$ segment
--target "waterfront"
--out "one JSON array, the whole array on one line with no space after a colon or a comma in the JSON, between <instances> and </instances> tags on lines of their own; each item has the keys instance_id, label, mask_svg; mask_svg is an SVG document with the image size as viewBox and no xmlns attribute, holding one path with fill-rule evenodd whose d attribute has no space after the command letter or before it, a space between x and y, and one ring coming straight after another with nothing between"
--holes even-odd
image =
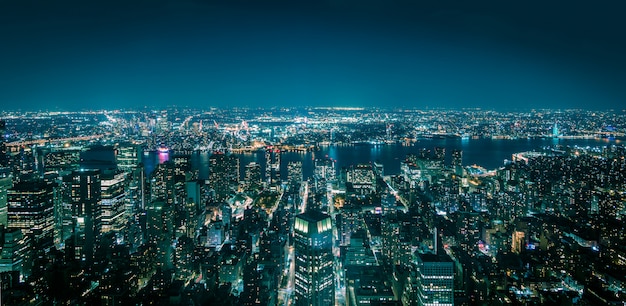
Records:
<instances>
[{"instance_id":1,"label":"waterfront","mask_svg":"<svg viewBox=\"0 0 626 306\"><path fill-rule=\"evenodd\" d=\"M306 179L312 175L315 159L328 157L336 161L336 166L338 170L353 164L375 162L381 163L384 167L386 175L398 174L400 170L400 163L407 154L418 154L420 150L424 148L433 151L435 147L444 147L446 154L446 162L449 162L451 151L459 149L463 151L463 165L477 165L490 169L495 169L503 165L505 160L510 160L513 153L536 150L543 147L561 145L565 146L594 147L601 147L613 144L621 144L621 140L593 139L555 139L551 138L535 139L473 139L446 138L442 139L421 139L414 144L409 146L399 144L373 145L367 144L338 146L334 145L322 146L317 151L305 152L283 152L281 156L282 160L282 167L281 176L286 177L286 164L291 161L302 161L304 178ZM199 171L199 178L204 179L208 178L209 168L209 153L198 153L192 154L192 166ZM240 170L242 179L245 166L251 162L259 163L263 172L265 168L265 153L260 152L237 154L240 158ZM155 165L165 160L163 156L158 156L157 152L152 152L144 158L147 173L151 173Z\"/></svg>"}]
</instances>

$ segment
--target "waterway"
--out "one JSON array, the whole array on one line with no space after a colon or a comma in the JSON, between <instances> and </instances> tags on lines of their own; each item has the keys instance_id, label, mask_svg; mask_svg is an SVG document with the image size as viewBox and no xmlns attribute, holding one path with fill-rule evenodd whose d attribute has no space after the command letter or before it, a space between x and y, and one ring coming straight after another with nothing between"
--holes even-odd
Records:
<instances>
[{"instance_id":1,"label":"waterway","mask_svg":"<svg viewBox=\"0 0 626 306\"><path fill-rule=\"evenodd\" d=\"M400 163L407 154L417 154L424 148L433 151L435 147L445 148L446 162L449 162L453 150L462 149L462 165L477 165L490 169L495 169L503 165L506 160L511 160L513 153L536 150L544 147L557 145L587 147L602 147L614 144L622 144L621 140L591 139L471 139L447 138L444 139L421 139L413 145L407 146L400 144L374 145L367 144L339 146L322 146L319 150L311 152L282 152L281 177L286 177L286 166L289 161L301 161L303 165L303 174L305 179L313 175L314 159L327 157L336 161L337 170L357 163L368 163L372 161L382 164L386 175L400 173ZM192 157L192 167L198 170L200 179L208 179L209 167L209 153L194 153ZM252 162L260 163L263 173L265 168L265 156L264 152L239 154L242 179L246 164ZM151 151L143 160L146 167L146 172L151 173L156 165L168 159L168 156Z\"/></svg>"}]
</instances>

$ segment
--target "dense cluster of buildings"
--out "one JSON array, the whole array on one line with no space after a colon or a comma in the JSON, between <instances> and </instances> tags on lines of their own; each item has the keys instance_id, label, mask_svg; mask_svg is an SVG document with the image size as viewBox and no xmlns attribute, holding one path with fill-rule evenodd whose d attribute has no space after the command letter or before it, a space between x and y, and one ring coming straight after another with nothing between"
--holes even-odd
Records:
<instances>
[{"instance_id":1,"label":"dense cluster of buildings","mask_svg":"<svg viewBox=\"0 0 626 306\"><path fill-rule=\"evenodd\" d=\"M9 305L73 304L236 305L540 305L548 304L613 305L626 303L626 232L622 221L626 216L626 149L618 143L599 148L550 147L516 154L504 166L492 171L463 164L463 151L432 147L398 158L400 173L387 174L381 162L349 163L340 168L329 156L318 156L309 163L283 159L285 150L311 150L322 144L336 145L352 141L401 142L420 136L496 137L499 125L508 137L552 137L575 136L620 137L625 123L612 114L598 113L595 120L583 120L585 112L533 112L529 115L469 111L441 113L398 110L387 115L378 111L325 109L256 111L254 118L238 108L228 113L217 110L194 113L190 110L134 112L40 114L21 117L14 114L0 121L0 299ZM243 164L241 154L257 154L260 160ZM488 116L502 118L489 124Z\"/></svg>"}]
</instances>

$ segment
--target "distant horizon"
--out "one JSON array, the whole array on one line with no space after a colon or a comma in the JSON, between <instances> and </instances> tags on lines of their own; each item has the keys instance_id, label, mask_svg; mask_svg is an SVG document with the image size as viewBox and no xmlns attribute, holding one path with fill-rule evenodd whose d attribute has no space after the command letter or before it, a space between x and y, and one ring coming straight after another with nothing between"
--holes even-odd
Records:
<instances>
[{"instance_id":1,"label":"distant horizon","mask_svg":"<svg viewBox=\"0 0 626 306\"><path fill-rule=\"evenodd\" d=\"M504 109L473 107L404 107L391 106L387 107L381 106L367 106L363 107L341 106L305 106L301 105L291 106L269 106L265 107L261 106L203 106L205 107L197 106L169 105L165 106L114 108L87 108L70 110L64 109L12 109L6 109L0 110L0 114L23 113L71 113L112 112L118 111L122 112L143 111L160 111L180 109L181 110L196 110L200 111L242 109L243 110L283 110L287 109L302 110L321 110L354 111L377 110L390 112L401 111L422 111L426 112L433 111L479 111L504 113L508 112L515 113L523 113L549 111L550 112L570 112L574 111L591 112L626 112L626 106L622 108L602 109L572 108L526 108Z\"/></svg>"},{"instance_id":2,"label":"distant horizon","mask_svg":"<svg viewBox=\"0 0 626 306\"><path fill-rule=\"evenodd\" d=\"M0 104L4 110L54 110L109 109L154 107L161 108L174 104L192 107L294 107L300 105L362 107L518 109L614 109L626 104L626 64L625 18L626 2L595 4L560 1L532 1L513 3L491 0L475 3L461 3L454 1L420 2L406 0L388 1L300 1L270 0L264 1L236 0L227 2L211 0L99 1L75 1L45 2L26 0L0 3L0 35L4 44L0 51Z\"/></svg>"}]
</instances>

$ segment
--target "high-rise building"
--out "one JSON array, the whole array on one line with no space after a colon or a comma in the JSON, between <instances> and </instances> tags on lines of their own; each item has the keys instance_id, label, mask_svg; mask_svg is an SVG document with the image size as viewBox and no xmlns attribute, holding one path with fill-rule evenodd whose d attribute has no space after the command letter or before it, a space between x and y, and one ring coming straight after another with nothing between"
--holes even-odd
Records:
<instances>
[{"instance_id":1,"label":"high-rise building","mask_svg":"<svg viewBox=\"0 0 626 306\"><path fill-rule=\"evenodd\" d=\"M175 175L178 181L194 180L198 180L198 171L193 169L191 165L191 156L186 154L178 154L174 155L172 159L174 164Z\"/></svg>"},{"instance_id":2,"label":"high-rise building","mask_svg":"<svg viewBox=\"0 0 626 306\"><path fill-rule=\"evenodd\" d=\"M74 258L82 260L88 264L92 262L97 239L100 233L101 228L100 224L101 188L101 179L99 170L78 170L71 173L71 192L70 197L72 210L74 246L75 249Z\"/></svg>"},{"instance_id":3,"label":"high-rise building","mask_svg":"<svg viewBox=\"0 0 626 306\"><path fill-rule=\"evenodd\" d=\"M417 305L432 306L450 306L454 305L454 271L453 262L447 254L419 254L416 259L417 299Z\"/></svg>"},{"instance_id":4,"label":"high-rise building","mask_svg":"<svg viewBox=\"0 0 626 306\"><path fill-rule=\"evenodd\" d=\"M28 236L24 234L21 230L16 228L12 229L9 229L3 233L3 237L0 241L3 245L0 251L0 272L19 271L21 277L26 278L28 275L28 263L31 259L32 250Z\"/></svg>"},{"instance_id":5,"label":"high-rise building","mask_svg":"<svg viewBox=\"0 0 626 306\"><path fill-rule=\"evenodd\" d=\"M125 224L125 220L123 218L125 210L126 184L126 174L122 173L119 173L113 176L101 179L101 205L100 214L101 232L120 231Z\"/></svg>"},{"instance_id":6,"label":"high-rise building","mask_svg":"<svg viewBox=\"0 0 626 306\"><path fill-rule=\"evenodd\" d=\"M8 170L7 173L0 172L0 228L8 228L8 200L7 195L8 191L13 185L12 179L10 175L8 175Z\"/></svg>"},{"instance_id":7,"label":"high-rise building","mask_svg":"<svg viewBox=\"0 0 626 306\"><path fill-rule=\"evenodd\" d=\"M262 179L261 172L261 167L258 163L254 162L252 162L247 165L246 164L245 173L245 183L250 190L256 190L260 188Z\"/></svg>"},{"instance_id":8,"label":"high-rise building","mask_svg":"<svg viewBox=\"0 0 626 306\"><path fill-rule=\"evenodd\" d=\"M309 211L298 215L295 219L294 243L295 259L295 305L335 305L334 276L334 267L333 263L334 259L332 251L332 223L330 215L315 211Z\"/></svg>"},{"instance_id":9,"label":"high-rise building","mask_svg":"<svg viewBox=\"0 0 626 306\"><path fill-rule=\"evenodd\" d=\"M175 192L176 188L175 183L175 170L173 162L168 161L158 165L152 175L150 182L150 197L151 201L163 201L169 205L173 205L175 202Z\"/></svg>"},{"instance_id":10,"label":"high-rise building","mask_svg":"<svg viewBox=\"0 0 626 306\"><path fill-rule=\"evenodd\" d=\"M316 189L325 189L328 182L334 182L337 178L336 174L335 161L329 158L325 158L323 159L315 159L314 166L315 164L313 181L314 185L312 187Z\"/></svg>"},{"instance_id":11,"label":"high-rise building","mask_svg":"<svg viewBox=\"0 0 626 306\"><path fill-rule=\"evenodd\" d=\"M270 147L266 148L266 152L265 156L266 160L266 173L265 173L268 184L276 184L280 182L281 151L279 149L270 146Z\"/></svg>"},{"instance_id":12,"label":"high-rise building","mask_svg":"<svg viewBox=\"0 0 626 306\"><path fill-rule=\"evenodd\" d=\"M115 154L117 164L120 170L128 172L131 172L134 168L138 166L141 161L141 147L137 145L131 144L124 144L119 146L118 145L116 152L116 156Z\"/></svg>"},{"instance_id":13,"label":"high-rise building","mask_svg":"<svg viewBox=\"0 0 626 306\"><path fill-rule=\"evenodd\" d=\"M325 159L316 159L315 162L315 173L314 173L317 178L323 179L331 181L336 179L335 161L326 157Z\"/></svg>"},{"instance_id":14,"label":"high-rise building","mask_svg":"<svg viewBox=\"0 0 626 306\"><path fill-rule=\"evenodd\" d=\"M5 141L6 127L6 123L4 120L0 119L0 167L4 167L8 166L7 148L6 147Z\"/></svg>"},{"instance_id":15,"label":"high-rise building","mask_svg":"<svg viewBox=\"0 0 626 306\"><path fill-rule=\"evenodd\" d=\"M370 193L376 191L376 176L373 169L372 165L368 164L359 164L351 166L347 171L346 176L346 182L350 189L357 193L362 194Z\"/></svg>"},{"instance_id":16,"label":"high-rise building","mask_svg":"<svg viewBox=\"0 0 626 306\"><path fill-rule=\"evenodd\" d=\"M209 187L215 191L215 196L217 201L224 201L229 197L232 191L238 186L239 180L239 160L237 156L233 155L228 155L220 153L214 153L209 158Z\"/></svg>"},{"instance_id":17,"label":"high-rise building","mask_svg":"<svg viewBox=\"0 0 626 306\"><path fill-rule=\"evenodd\" d=\"M301 161L290 161L287 166L287 173L288 179L290 186L297 188L301 184L303 180L303 176L302 163Z\"/></svg>"},{"instance_id":18,"label":"high-rise building","mask_svg":"<svg viewBox=\"0 0 626 306\"><path fill-rule=\"evenodd\" d=\"M55 205L60 199L55 184L37 180L35 181L23 181L18 183L12 188L8 190L7 198L8 206L8 227L20 229L26 235L31 236L34 243L39 247L48 247L52 246L54 229L54 209Z\"/></svg>"},{"instance_id":19,"label":"high-rise building","mask_svg":"<svg viewBox=\"0 0 626 306\"><path fill-rule=\"evenodd\" d=\"M153 201L146 206L146 232L145 236L147 241L156 245L157 266L167 266L171 264L172 256L173 255L171 246L174 235L174 219L172 206L167 204L162 201Z\"/></svg>"}]
</instances>

